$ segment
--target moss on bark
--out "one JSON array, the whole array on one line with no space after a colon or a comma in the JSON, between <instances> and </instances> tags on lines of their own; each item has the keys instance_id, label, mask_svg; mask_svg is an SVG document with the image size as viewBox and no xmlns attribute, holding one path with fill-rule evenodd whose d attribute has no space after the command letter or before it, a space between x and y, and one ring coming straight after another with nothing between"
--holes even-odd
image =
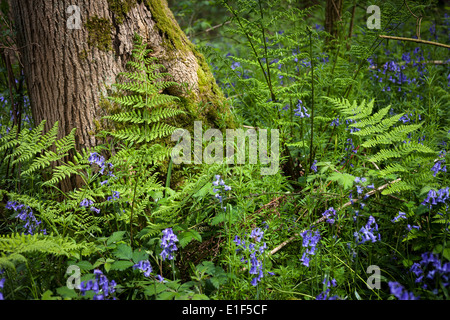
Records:
<instances>
[{"instance_id":1,"label":"moss on bark","mask_svg":"<svg viewBox=\"0 0 450 320\"><path fill-rule=\"evenodd\" d=\"M108 51L112 50L112 42L111 31L113 26L109 20L105 18L100 18L96 15L89 18L85 25L87 29L88 33L88 43L90 47L97 47L99 50Z\"/></svg>"},{"instance_id":2,"label":"moss on bark","mask_svg":"<svg viewBox=\"0 0 450 320\"><path fill-rule=\"evenodd\" d=\"M137 5L137 1L135 0L107 0L109 6L109 10L114 14L114 18L115 20L118 24L122 24L125 18L128 13L133 7Z\"/></svg>"}]
</instances>

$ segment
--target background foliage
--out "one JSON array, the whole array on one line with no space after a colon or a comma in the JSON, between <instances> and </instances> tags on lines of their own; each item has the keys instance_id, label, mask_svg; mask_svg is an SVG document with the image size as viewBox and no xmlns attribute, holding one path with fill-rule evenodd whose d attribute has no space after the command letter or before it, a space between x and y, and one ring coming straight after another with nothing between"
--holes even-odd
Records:
<instances>
[{"instance_id":1,"label":"background foliage","mask_svg":"<svg viewBox=\"0 0 450 320\"><path fill-rule=\"evenodd\" d=\"M110 101L118 106L118 112L104 117L111 127L98 135L102 142L95 150L74 150L74 132L58 141L58 125L43 133L44 123L33 124L19 63L12 61L14 88L7 74L7 60L2 60L0 128L0 242L1 298L10 299L447 299L450 273L449 208L448 142L450 137L450 61L447 48L422 43L380 39L379 34L415 38L417 17L421 15L421 39L450 45L450 15L442 2L432 1L398 1L345 2L342 17L338 24L339 38L327 43L324 25L324 3L288 0L266 1L185 1L168 1L183 30L206 56L236 118L244 128L279 129L282 162L276 175L260 176L261 164L228 165L224 164L174 165L169 156L174 142L168 139L182 114L177 107L177 99L160 92L174 83L137 37L130 71L123 74ZM381 8L381 30L368 30L366 7L375 3ZM67 267L79 266L82 284L79 290L67 287ZM60 183L69 178L83 180L83 187L69 192L60 190ZM368 286L373 280L371 266L380 268L380 287ZM12 34L7 20L3 21L1 38L6 41ZM170 178L176 174L183 178L175 184Z\"/></svg>"}]
</instances>

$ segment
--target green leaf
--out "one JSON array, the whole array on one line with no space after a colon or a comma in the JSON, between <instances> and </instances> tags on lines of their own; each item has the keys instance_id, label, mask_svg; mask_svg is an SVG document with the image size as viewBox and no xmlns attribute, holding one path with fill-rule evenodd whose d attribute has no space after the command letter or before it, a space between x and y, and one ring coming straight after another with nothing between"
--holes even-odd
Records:
<instances>
[{"instance_id":1,"label":"green leaf","mask_svg":"<svg viewBox=\"0 0 450 320\"><path fill-rule=\"evenodd\" d=\"M66 286L58 288L57 287L56 291L61 297L66 298L76 298L78 297L78 293L74 289L70 289Z\"/></svg>"},{"instance_id":2,"label":"green leaf","mask_svg":"<svg viewBox=\"0 0 450 320\"><path fill-rule=\"evenodd\" d=\"M352 188L355 177L349 174L345 173L334 172L328 177L327 181L336 181L346 189Z\"/></svg>"},{"instance_id":3,"label":"green leaf","mask_svg":"<svg viewBox=\"0 0 450 320\"><path fill-rule=\"evenodd\" d=\"M148 260L148 254L142 249L138 250L136 250L133 252L132 259L134 263L138 263L140 261L144 260Z\"/></svg>"},{"instance_id":4,"label":"green leaf","mask_svg":"<svg viewBox=\"0 0 450 320\"><path fill-rule=\"evenodd\" d=\"M158 295L158 299L161 300L171 300L178 294L175 292L169 291L165 291Z\"/></svg>"},{"instance_id":5,"label":"green leaf","mask_svg":"<svg viewBox=\"0 0 450 320\"><path fill-rule=\"evenodd\" d=\"M149 285L145 287L144 293L149 296L150 296L161 293L162 292L168 289L166 285L162 283L157 283L155 284Z\"/></svg>"},{"instance_id":6,"label":"green leaf","mask_svg":"<svg viewBox=\"0 0 450 320\"><path fill-rule=\"evenodd\" d=\"M81 270L86 271L92 270L94 267L90 262L86 261L81 261L75 264L75 265L79 267L80 267Z\"/></svg>"},{"instance_id":7,"label":"green leaf","mask_svg":"<svg viewBox=\"0 0 450 320\"><path fill-rule=\"evenodd\" d=\"M209 300L209 297L203 294L194 294L192 298L192 300Z\"/></svg>"},{"instance_id":8,"label":"green leaf","mask_svg":"<svg viewBox=\"0 0 450 320\"><path fill-rule=\"evenodd\" d=\"M119 258L120 259L127 260L131 260L132 258L132 250L130 246L126 244L122 243L120 244L119 244L114 252L115 256Z\"/></svg>"},{"instance_id":9,"label":"green leaf","mask_svg":"<svg viewBox=\"0 0 450 320\"><path fill-rule=\"evenodd\" d=\"M122 271L129 268L130 267L134 265L135 264L131 261L121 260L117 261L115 261L115 262L111 264L110 270L115 270Z\"/></svg>"},{"instance_id":10,"label":"green leaf","mask_svg":"<svg viewBox=\"0 0 450 320\"><path fill-rule=\"evenodd\" d=\"M52 291L48 290L44 292L41 298L41 300L61 300L61 298L59 297L52 296Z\"/></svg>"},{"instance_id":11,"label":"green leaf","mask_svg":"<svg viewBox=\"0 0 450 320\"><path fill-rule=\"evenodd\" d=\"M208 183L205 185L198 191L194 194L192 196L196 198L202 198L206 196L212 188L212 183Z\"/></svg>"},{"instance_id":12,"label":"green leaf","mask_svg":"<svg viewBox=\"0 0 450 320\"><path fill-rule=\"evenodd\" d=\"M189 230L182 232L178 237L181 247L184 247L190 242L194 239L200 242L202 241L201 235L196 231L194 230Z\"/></svg>"},{"instance_id":13,"label":"green leaf","mask_svg":"<svg viewBox=\"0 0 450 320\"><path fill-rule=\"evenodd\" d=\"M123 237L125 233L125 231L116 231L108 238L107 243L108 247L111 244L116 242L122 240Z\"/></svg>"}]
</instances>

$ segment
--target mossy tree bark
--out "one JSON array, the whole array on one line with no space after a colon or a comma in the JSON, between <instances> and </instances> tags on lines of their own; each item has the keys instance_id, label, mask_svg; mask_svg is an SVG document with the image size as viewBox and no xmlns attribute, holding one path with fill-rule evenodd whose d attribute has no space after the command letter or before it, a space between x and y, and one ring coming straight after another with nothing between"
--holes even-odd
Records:
<instances>
[{"instance_id":1,"label":"mossy tree bark","mask_svg":"<svg viewBox=\"0 0 450 320\"><path fill-rule=\"evenodd\" d=\"M119 73L125 71L126 63L130 59L135 33L139 34L152 50L154 55L173 77L171 80L187 84L190 90L182 91L176 88L168 88L166 93L180 96L187 110L206 120L212 125L218 126L232 122L228 108L224 105L225 99L215 82L214 78L204 58L187 38L178 25L165 0L11 0L13 17L17 34L17 45L20 50L20 60L23 65L34 119L37 123L45 119L49 128L58 120L60 125L60 137L69 133L72 128L77 128L77 149L94 147L97 142L94 135L100 124L99 120L105 111L102 107L103 98L108 95L107 88L116 82L116 78ZM68 11L68 7L74 5L80 9L81 29L68 29L67 24L68 19L74 19L74 12Z\"/></svg>"}]
</instances>

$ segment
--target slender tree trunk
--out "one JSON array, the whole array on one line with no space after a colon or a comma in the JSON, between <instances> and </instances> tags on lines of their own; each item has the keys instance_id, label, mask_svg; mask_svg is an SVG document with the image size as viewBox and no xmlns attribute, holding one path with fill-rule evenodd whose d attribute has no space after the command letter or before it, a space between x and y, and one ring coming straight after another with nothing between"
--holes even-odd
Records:
<instances>
[{"instance_id":1,"label":"slender tree trunk","mask_svg":"<svg viewBox=\"0 0 450 320\"><path fill-rule=\"evenodd\" d=\"M338 22L341 20L343 7L343 0L326 0L325 17L325 29L331 36L326 39L327 45L334 39L338 39Z\"/></svg>"},{"instance_id":2,"label":"slender tree trunk","mask_svg":"<svg viewBox=\"0 0 450 320\"><path fill-rule=\"evenodd\" d=\"M223 103L225 101L203 56L197 52L178 25L165 0L11 0L13 18L17 35L17 46L20 51L20 61L23 66L35 124L47 119L46 127L47 131L57 120L60 125L59 137L69 134L72 128L77 128L77 149L94 147L97 142L93 134L99 129L101 116L106 113L104 99L108 94L107 89L114 83L119 72L125 71L126 63L130 58L135 33L139 34L152 50L159 63L163 64L176 82L187 84L190 90L186 93L174 88L167 89L167 93L182 97L186 108L192 110L198 107L198 103L210 103L200 113L207 119L219 120L219 115L230 114ZM69 6L78 6L81 20L79 29L69 29L67 21L76 22L76 11L68 11Z\"/></svg>"}]
</instances>

